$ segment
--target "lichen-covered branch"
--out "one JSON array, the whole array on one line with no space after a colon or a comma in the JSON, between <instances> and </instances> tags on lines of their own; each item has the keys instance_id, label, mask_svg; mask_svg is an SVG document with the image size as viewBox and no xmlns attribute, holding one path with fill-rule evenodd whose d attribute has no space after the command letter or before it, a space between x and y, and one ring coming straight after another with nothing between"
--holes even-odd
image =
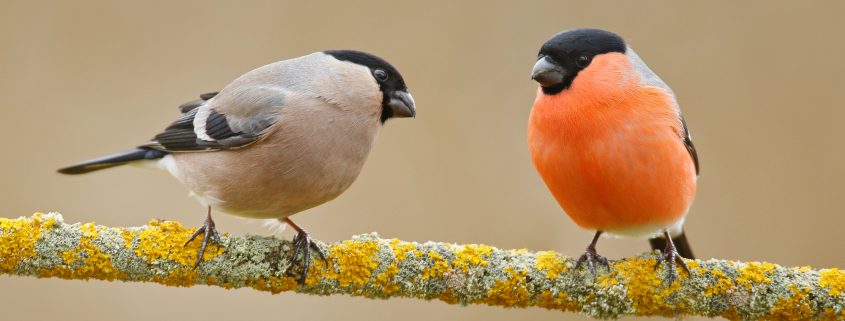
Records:
<instances>
[{"instance_id":1,"label":"lichen-covered branch","mask_svg":"<svg viewBox=\"0 0 845 321\"><path fill-rule=\"evenodd\" d=\"M16 219L0 219L0 273L44 277L154 282L172 286L212 285L227 288L249 287L273 293L288 291L321 295L344 294L374 298L406 297L466 304L484 304L511 307L539 307L564 311L576 311L598 318L616 318L626 315L678 316L683 315L720 316L735 320L845 320L845 272L837 269L814 270L809 267L788 268L768 263L745 263L720 260L688 261L692 276L682 272L678 281L670 285L661 283L663 270L654 270L656 256L652 253L612 262L609 271L601 270L596 277L586 271L573 269L574 260L549 251L503 250L483 245L460 245L432 242L418 243L378 238L376 234L360 235L343 242L321 245L327 252L327 261L314 260L305 284L299 286L295 279L302 267L292 263L290 242L259 236L223 236L222 247L210 246L199 269L192 269L200 240L182 246L192 231L173 221L153 221L147 226L128 228L111 228L93 224L66 224L58 214L36 214Z\"/></svg>"}]
</instances>

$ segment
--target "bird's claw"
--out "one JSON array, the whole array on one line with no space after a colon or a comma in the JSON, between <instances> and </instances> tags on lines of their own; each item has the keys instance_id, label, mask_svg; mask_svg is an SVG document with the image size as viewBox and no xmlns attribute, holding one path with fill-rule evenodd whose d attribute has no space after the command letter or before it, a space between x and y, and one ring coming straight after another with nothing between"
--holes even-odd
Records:
<instances>
[{"instance_id":1,"label":"bird's claw","mask_svg":"<svg viewBox=\"0 0 845 321\"><path fill-rule=\"evenodd\" d=\"M302 231L296 234L293 239L294 260L299 257L301 257L303 266L303 271L298 281L301 285L305 282L310 264L310 253L312 249L316 252L322 260L326 260L326 255L322 248L319 247L311 238L307 232Z\"/></svg>"},{"instance_id":2,"label":"bird's claw","mask_svg":"<svg viewBox=\"0 0 845 321\"><path fill-rule=\"evenodd\" d=\"M582 254L576 262L575 269L579 269L581 265L585 262L587 263L593 275L597 275L596 265L600 265L604 267L609 270L609 264L608 260L604 257L597 254L596 249L588 247L586 251Z\"/></svg>"},{"instance_id":3,"label":"bird's claw","mask_svg":"<svg viewBox=\"0 0 845 321\"><path fill-rule=\"evenodd\" d=\"M676 264L679 265L689 276L690 270L671 242L669 242L666 247L657 258L654 268L655 270L659 268L661 264L666 263L669 270L664 279L665 284L672 284L677 278Z\"/></svg>"},{"instance_id":4,"label":"bird's claw","mask_svg":"<svg viewBox=\"0 0 845 321\"><path fill-rule=\"evenodd\" d=\"M200 234L204 234L200 249L199 249L196 263L195 263L193 267L195 270L202 261L202 258L209 242L210 241L218 245L222 244L219 234L216 229L214 221L208 216L203 225L196 230L189 238L186 242L183 247L188 245L192 241Z\"/></svg>"}]
</instances>

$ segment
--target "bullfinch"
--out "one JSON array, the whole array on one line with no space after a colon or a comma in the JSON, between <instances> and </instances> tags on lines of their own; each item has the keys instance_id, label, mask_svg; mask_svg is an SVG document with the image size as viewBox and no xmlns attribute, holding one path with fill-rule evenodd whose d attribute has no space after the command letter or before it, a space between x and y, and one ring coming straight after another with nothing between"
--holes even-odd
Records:
<instances>
[{"instance_id":1,"label":"bullfinch","mask_svg":"<svg viewBox=\"0 0 845 321\"><path fill-rule=\"evenodd\" d=\"M576 267L586 262L594 273L596 264L607 266L607 260L596 252L596 242L603 233L631 237L651 237L652 247L663 250L655 268L665 261L668 267L667 281L671 283L676 276L675 263L688 270L681 257L694 258L683 231L682 225L695 196L698 171L698 156L673 91L655 74L620 36L607 31L595 29L575 29L559 33L542 45L531 76L539 85L530 115L527 137L532 160L541 177L566 214L579 226L596 231L594 238L577 262Z\"/></svg>"},{"instance_id":2,"label":"bullfinch","mask_svg":"<svg viewBox=\"0 0 845 321\"><path fill-rule=\"evenodd\" d=\"M276 219L296 229L295 256L303 259L302 281L307 274L311 248L324 255L306 231L291 220L289 216L334 199L347 189L358 176L369 153L375 137L385 122L393 117L414 117L416 112L415 103L399 71L382 58L361 51L338 50L319 52L266 65L243 74L218 92L200 95L200 99L180 105L181 116L148 142L124 152L91 160L58 170L64 174L81 174L127 164L166 170L185 185L208 210L204 224L189 238L188 243L200 234L204 234L197 261L198 266L209 240L220 242L211 215L212 209L238 216L259 219Z\"/></svg>"}]
</instances>

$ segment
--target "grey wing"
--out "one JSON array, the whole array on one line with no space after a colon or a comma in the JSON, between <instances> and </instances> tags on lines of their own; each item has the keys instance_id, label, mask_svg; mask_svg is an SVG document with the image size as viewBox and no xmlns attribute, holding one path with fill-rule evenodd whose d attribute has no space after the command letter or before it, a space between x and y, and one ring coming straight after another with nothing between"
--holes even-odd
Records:
<instances>
[{"instance_id":1,"label":"grey wing","mask_svg":"<svg viewBox=\"0 0 845 321\"><path fill-rule=\"evenodd\" d=\"M674 98L674 93L670 87L646 65L644 61L634 52L632 48L627 47L626 51L629 58L632 63L635 70L640 73L640 80L643 85L652 86L663 89ZM680 120L683 127L683 135L682 140L692 159L693 160L697 175L699 172L699 162L697 152L692 141L691 136L683 115L680 115Z\"/></svg>"},{"instance_id":2,"label":"grey wing","mask_svg":"<svg viewBox=\"0 0 845 321\"><path fill-rule=\"evenodd\" d=\"M682 140L691 157L695 167L697 176L699 173L699 162L697 152L692 141L691 135L683 115L678 111L683 130L683 134ZM645 74L644 80L644 84L654 86L665 90L674 97L674 94L671 89L658 77L653 73ZM677 102L675 102L676 106Z\"/></svg>"},{"instance_id":3,"label":"grey wing","mask_svg":"<svg viewBox=\"0 0 845 321\"><path fill-rule=\"evenodd\" d=\"M201 99L182 104L179 109L185 112L163 131L157 135L149 142L140 146L170 152L188 152L211 151L242 148L258 140L268 128L277 122L284 103L284 92L281 88L256 86L243 89L233 89L221 94L211 93L201 95Z\"/></svg>"}]
</instances>

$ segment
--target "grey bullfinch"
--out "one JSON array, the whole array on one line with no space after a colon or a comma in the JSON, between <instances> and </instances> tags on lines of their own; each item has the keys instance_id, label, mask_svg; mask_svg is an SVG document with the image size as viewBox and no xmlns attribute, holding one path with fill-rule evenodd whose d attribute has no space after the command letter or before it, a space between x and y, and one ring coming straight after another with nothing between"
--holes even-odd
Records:
<instances>
[{"instance_id":1,"label":"grey bullfinch","mask_svg":"<svg viewBox=\"0 0 845 321\"><path fill-rule=\"evenodd\" d=\"M245 73L216 93L202 94L199 99L180 105L181 116L149 141L133 149L60 169L62 174L81 174L126 164L130 164L166 170L184 184L208 210L205 222L187 241L204 234L196 265L200 262L209 240L220 242L211 213L212 209L238 216L260 219L276 219L291 226L298 234L294 237L296 257L302 257L303 266L302 281L307 274L311 247L323 256L322 250L312 242L307 232L292 221L289 216L334 199L347 189L358 176L369 153L376 135L387 120L396 117L415 117L415 103L399 71L382 58L364 52L348 50L334 50L319 52L266 65Z\"/></svg>"}]
</instances>

